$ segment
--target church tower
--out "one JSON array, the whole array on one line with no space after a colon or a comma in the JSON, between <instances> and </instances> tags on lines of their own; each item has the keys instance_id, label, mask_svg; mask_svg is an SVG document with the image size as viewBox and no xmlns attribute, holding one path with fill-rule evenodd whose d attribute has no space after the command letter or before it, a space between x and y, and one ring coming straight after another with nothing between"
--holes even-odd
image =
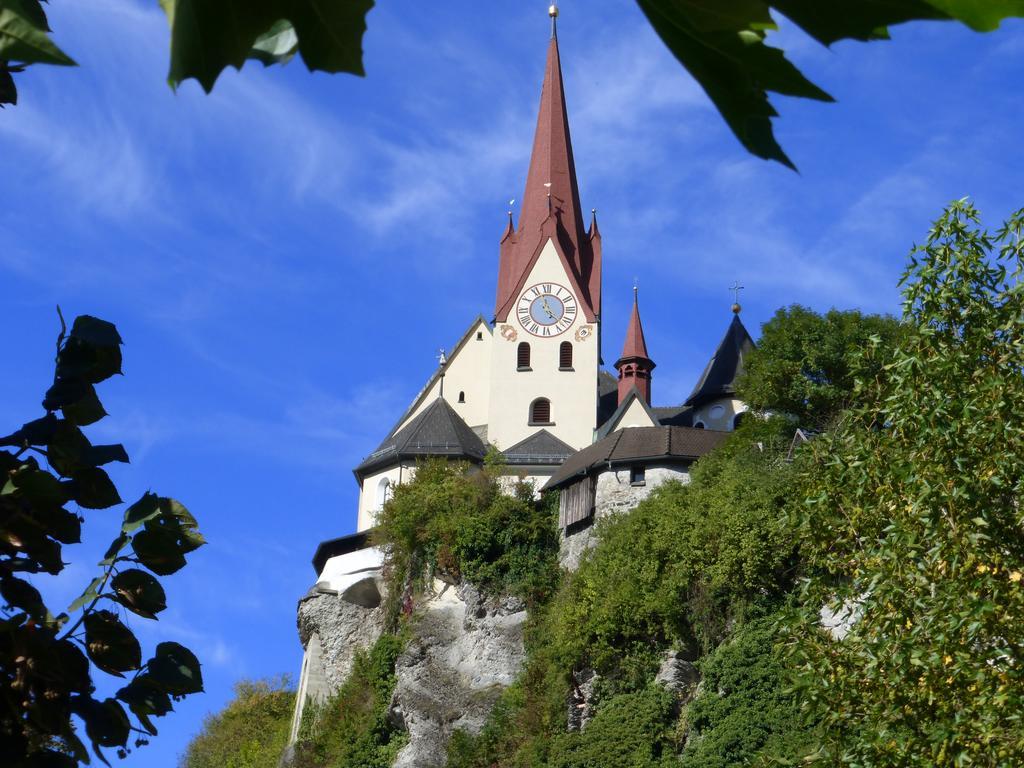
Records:
<instances>
[{"instance_id":1,"label":"church tower","mask_svg":"<svg viewBox=\"0 0 1024 768\"><path fill-rule=\"evenodd\" d=\"M601 300L601 242L594 214L588 231L584 226L572 151L555 24L558 9L552 5L552 34L548 49L537 125L518 225L514 229L511 215L499 248L499 262L494 319L488 440L503 451L543 429L578 450L591 444L596 426Z\"/></svg>"}]
</instances>

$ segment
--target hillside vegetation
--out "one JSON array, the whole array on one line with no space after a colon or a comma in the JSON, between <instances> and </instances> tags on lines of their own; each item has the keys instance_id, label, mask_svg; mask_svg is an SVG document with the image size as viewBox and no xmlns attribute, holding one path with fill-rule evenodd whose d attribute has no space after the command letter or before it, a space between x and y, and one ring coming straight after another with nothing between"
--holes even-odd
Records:
<instances>
[{"instance_id":1,"label":"hillside vegetation","mask_svg":"<svg viewBox=\"0 0 1024 768\"><path fill-rule=\"evenodd\" d=\"M393 633L362 657L337 701L311 732L314 746L303 766L386 766L402 737L384 716L405 620L427 578L471 581L493 593L518 594L529 606L526 668L501 697L480 733L457 732L448 744L450 768L712 768L817 764L864 768L1024 765L1024 670L1024 517L1018 501L1024 476L1024 243L1024 211L992 236L980 229L977 212L964 201L951 205L914 253L903 282L905 302L902 320L833 311L823 317L799 306L780 311L764 328L766 343L750 361L746 383L768 370L753 396L763 411L796 415L747 420L718 450L694 464L690 484L664 484L629 513L599 522L597 543L574 574L557 569L556 499L500 493L500 465L468 474L467 467L429 462L387 503L379 538L388 547ZM700 686L665 686L657 679L666 659L699 672ZM236 739L228 717L212 718L202 739ZM823 428L823 435L791 451L797 425ZM316 748L325 741L362 745L359 752ZM569 729L570 712L585 708L586 727Z\"/></svg>"}]
</instances>

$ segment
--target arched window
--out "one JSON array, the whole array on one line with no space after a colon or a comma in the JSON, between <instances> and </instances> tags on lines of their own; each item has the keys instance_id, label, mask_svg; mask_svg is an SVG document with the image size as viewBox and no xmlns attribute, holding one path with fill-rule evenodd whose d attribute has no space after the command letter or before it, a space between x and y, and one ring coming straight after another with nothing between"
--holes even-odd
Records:
<instances>
[{"instance_id":1,"label":"arched window","mask_svg":"<svg viewBox=\"0 0 1024 768\"><path fill-rule=\"evenodd\" d=\"M466 402L465 397L465 393L464 391L460 391L458 397L458 403L464 403Z\"/></svg>"},{"instance_id":2,"label":"arched window","mask_svg":"<svg viewBox=\"0 0 1024 768\"><path fill-rule=\"evenodd\" d=\"M571 342L565 341L560 344L559 351L559 366L560 370L572 370L573 362L573 348Z\"/></svg>"},{"instance_id":3,"label":"arched window","mask_svg":"<svg viewBox=\"0 0 1024 768\"><path fill-rule=\"evenodd\" d=\"M531 352L529 343L525 342L521 342L518 346L517 351L517 370L530 370L531 360Z\"/></svg>"},{"instance_id":4,"label":"arched window","mask_svg":"<svg viewBox=\"0 0 1024 768\"><path fill-rule=\"evenodd\" d=\"M380 480L377 486L376 499L376 509L382 509L389 496L390 486L390 480L385 477Z\"/></svg>"},{"instance_id":5,"label":"arched window","mask_svg":"<svg viewBox=\"0 0 1024 768\"><path fill-rule=\"evenodd\" d=\"M694 424L694 428L699 429L705 429L705 426L703 422L696 422L698 423Z\"/></svg>"},{"instance_id":6,"label":"arched window","mask_svg":"<svg viewBox=\"0 0 1024 768\"><path fill-rule=\"evenodd\" d=\"M551 405L549 400L545 398L538 398L530 404L529 425L547 425L551 424Z\"/></svg>"},{"instance_id":7,"label":"arched window","mask_svg":"<svg viewBox=\"0 0 1024 768\"><path fill-rule=\"evenodd\" d=\"M733 421L733 430L738 429L743 421L744 421L746 416L745 412L740 412L735 415Z\"/></svg>"}]
</instances>

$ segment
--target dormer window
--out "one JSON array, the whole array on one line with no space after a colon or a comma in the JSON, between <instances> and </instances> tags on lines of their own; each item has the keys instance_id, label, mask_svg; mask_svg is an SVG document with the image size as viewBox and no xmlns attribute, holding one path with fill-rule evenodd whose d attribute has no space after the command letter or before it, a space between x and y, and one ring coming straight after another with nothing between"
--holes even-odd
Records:
<instances>
[{"instance_id":1,"label":"dormer window","mask_svg":"<svg viewBox=\"0 0 1024 768\"><path fill-rule=\"evenodd\" d=\"M550 401L546 398L539 398L531 402L529 416L529 426L540 425L552 425L551 416L551 406Z\"/></svg>"},{"instance_id":2,"label":"dormer window","mask_svg":"<svg viewBox=\"0 0 1024 768\"><path fill-rule=\"evenodd\" d=\"M531 353L530 344L527 342L522 342L518 344L517 353L517 370L522 371L527 371L531 370Z\"/></svg>"}]
</instances>

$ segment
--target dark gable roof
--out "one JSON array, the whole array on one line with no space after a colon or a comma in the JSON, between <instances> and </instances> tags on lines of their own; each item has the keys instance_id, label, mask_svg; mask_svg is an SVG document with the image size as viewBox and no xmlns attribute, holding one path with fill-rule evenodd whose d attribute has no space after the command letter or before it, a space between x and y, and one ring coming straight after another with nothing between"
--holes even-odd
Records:
<instances>
[{"instance_id":1,"label":"dark gable roof","mask_svg":"<svg viewBox=\"0 0 1024 768\"><path fill-rule=\"evenodd\" d=\"M437 456L482 461L486 453L486 447L476 434L443 398L439 397L396 434L390 436L353 471L358 479L368 474L373 470L394 464L401 460Z\"/></svg>"},{"instance_id":2,"label":"dark gable roof","mask_svg":"<svg viewBox=\"0 0 1024 768\"><path fill-rule=\"evenodd\" d=\"M693 409L689 406L670 406L668 407L655 407L651 409L660 425L664 426L693 427Z\"/></svg>"},{"instance_id":3,"label":"dark gable roof","mask_svg":"<svg viewBox=\"0 0 1024 768\"><path fill-rule=\"evenodd\" d=\"M562 464L565 459L576 452L573 448L553 435L544 428L503 452L506 461L513 465L531 464L556 465Z\"/></svg>"},{"instance_id":4,"label":"dark gable roof","mask_svg":"<svg viewBox=\"0 0 1024 768\"><path fill-rule=\"evenodd\" d=\"M684 427L634 427L619 430L602 440L580 451L567 459L544 486L545 491L568 484L578 478L610 465L636 462L641 460L690 462L710 452L724 441L730 433Z\"/></svg>"},{"instance_id":5,"label":"dark gable roof","mask_svg":"<svg viewBox=\"0 0 1024 768\"><path fill-rule=\"evenodd\" d=\"M693 391L684 404L697 407L709 401L734 395L734 382L737 376L742 370L744 357L754 348L754 342L736 314L733 318L725 335L706 367Z\"/></svg>"}]
</instances>

